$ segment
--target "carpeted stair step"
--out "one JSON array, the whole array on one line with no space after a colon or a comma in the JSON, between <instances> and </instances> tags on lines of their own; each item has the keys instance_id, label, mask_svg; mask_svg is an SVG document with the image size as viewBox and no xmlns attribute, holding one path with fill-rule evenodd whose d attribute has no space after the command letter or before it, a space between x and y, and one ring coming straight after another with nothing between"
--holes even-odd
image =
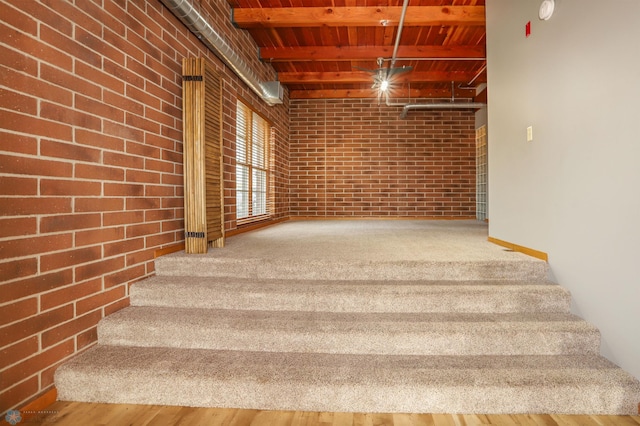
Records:
<instances>
[{"instance_id":1,"label":"carpeted stair step","mask_svg":"<svg viewBox=\"0 0 640 426\"><path fill-rule=\"evenodd\" d=\"M98 325L98 344L60 366L54 376L59 398L64 400L132 404L152 404L282 410L388 412L635 414L640 396L640 382L599 355L599 330L570 313L570 293L558 285L548 283L548 263L487 243L485 225L418 221L380 222L337 221L324 223L292 223L230 238L226 248L203 255L170 254L154 260L157 276L131 286L131 306L104 318Z\"/></svg>"},{"instance_id":2,"label":"carpeted stair step","mask_svg":"<svg viewBox=\"0 0 640 426\"><path fill-rule=\"evenodd\" d=\"M366 412L494 413L636 414L640 393L640 382L599 355L573 356L418 356L350 355L217 351L196 349L120 347L98 345L61 366L56 373L57 396L62 400L94 402L245 408L249 409Z\"/></svg>"},{"instance_id":3,"label":"carpeted stair step","mask_svg":"<svg viewBox=\"0 0 640 426\"><path fill-rule=\"evenodd\" d=\"M545 282L511 281L342 281L262 279L169 276L157 276L134 284L130 289L131 306L159 306L188 308L344 312L428 312L459 313L570 312L571 294L561 286Z\"/></svg>"},{"instance_id":4,"label":"carpeted stair step","mask_svg":"<svg viewBox=\"0 0 640 426\"><path fill-rule=\"evenodd\" d=\"M194 276L287 279L330 280L522 280L543 281L547 279L548 266L546 262L532 258L512 260L476 261L401 261L327 260L267 258L234 258L210 255L186 255L181 252L159 257L155 262L156 274L172 276Z\"/></svg>"},{"instance_id":5,"label":"carpeted stair step","mask_svg":"<svg viewBox=\"0 0 640 426\"><path fill-rule=\"evenodd\" d=\"M98 326L99 343L106 345L141 346L161 346L183 348L277 352L420 355L526 355L598 354L600 337L597 329L575 315L560 313L476 314L412 313L356 313L222 310L190 308L129 307L103 319Z\"/></svg>"}]
</instances>

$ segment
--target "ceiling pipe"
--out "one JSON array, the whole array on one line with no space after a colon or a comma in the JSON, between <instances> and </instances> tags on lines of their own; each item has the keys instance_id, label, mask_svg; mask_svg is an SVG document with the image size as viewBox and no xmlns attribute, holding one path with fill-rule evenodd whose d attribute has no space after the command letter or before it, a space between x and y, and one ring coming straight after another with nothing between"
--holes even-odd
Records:
<instances>
[{"instance_id":1,"label":"ceiling pipe","mask_svg":"<svg viewBox=\"0 0 640 426\"><path fill-rule=\"evenodd\" d=\"M485 63L484 65L478 72L474 77L474 78L467 83L467 86L471 86L480 76L487 68L487 66Z\"/></svg>"},{"instance_id":2,"label":"ceiling pipe","mask_svg":"<svg viewBox=\"0 0 640 426\"><path fill-rule=\"evenodd\" d=\"M487 57L400 57L395 59L397 61L485 61ZM383 58L384 61L391 61L391 58L387 59Z\"/></svg>"},{"instance_id":3,"label":"ceiling pipe","mask_svg":"<svg viewBox=\"0 0 640 426\"><path fill-rule=\"evenodd\" d=\"M253 71L213 28L201 14L194 8L189 0L160 0L164 5L199 39L254 92L270 105L282 104L282 88L279 81L263 82Z\"/></svg>"},{"instance_id":4,"label":"ceiling pipe","mask_svg":"<svg viewBox=\"0 0 640 426\"><path fill-rule=\"evenodd\" d=\"M480 77L480 76L487 68L487 64L485 63L484 65L472 79L465 85L459 85L458 88L463 90L476 89L476 87L471 85Z\"/></svg>"},{"instance_id":5,"label":"ceiling pipe","mask_svg":"<svg viewBox=\"0 0 640 426\"><path fill-rule=\"evenodd\" d=\"M390 65L390 68L393 68L397 59L397 54L399 47L401 36L403 29L405 17L407 11L409 0L404 0L403 6L399 22L394 48Z\"/></svg>"},{"instance_id":6,"label":"ceiling pipe","mask_svg":"<svg viewBox=\"0 0 640 426\"><path fill-rule=\"evenodd\" d=\"M419 109L477 109L482 108L487 105L483 103L462 103L444 102L442 103L436 103L414 104L408 104L404 106L400 117L404 119L407 115L410 110Z\"/></svg>"},{"instance_id":7,"label":"ceiling pipe","mask_svg":"<svg viewBox=\"0 0 640 426\"><path fill-rule=\"evenodd\" d=\"M386 106L402 106L403 109L399 118L405 119L409 111L416 109L479 109L485 107L486 103L474 102L455 102L455 99L453 95L449 102L441 102L419 103L408 104L402 103L390 103L389 100L388 95L385 94Z\"/></svg>"},{"instance_id":8,"label":"ceiling pipe","mask_svg":"<svg viewBox=\"0 0 640 426\"><path fill-rule=\"evenodd\" d=\"M485 106L485 104L472 102L467 103L455 102L455 94L452 87L452 97L450 102L435 102L419 104L390 103L388 94L385 90L384 97L387 106L400 106L404 107L400 116L403 120L405 118L410 110L419 109L470 109L481 108ZM393 52L390 65L390 68L393 68L397 60L397 53L399 46L406 13L409 0L404 0L402 11ZM486 64L485 66L469 84L472 84L479 76L486 67Z\"/></svg>"}]
</instances>

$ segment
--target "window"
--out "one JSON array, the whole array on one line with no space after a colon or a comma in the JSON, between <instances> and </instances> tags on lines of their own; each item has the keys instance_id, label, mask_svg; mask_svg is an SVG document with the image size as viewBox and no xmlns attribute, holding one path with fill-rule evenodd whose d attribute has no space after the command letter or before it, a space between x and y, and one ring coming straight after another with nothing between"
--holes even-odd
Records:
<instances>
[{"instance_id":1,"label":"window","mask_svg":"<svg viewBox=\"0 0 640 426\"><path fill-rule=\"evenodd\" d=\"M236 124L237 131L236 138L236 204L237 220L242 221L258 220L270 216L268 187L269 177L269 149L271 137L271 127L268 122L242 103L238 101Z\"/></svg>"},{"instance_id":2,"label":"window","mask_svg":"<svg viewBox=\"0 0 640 426\"><path fill-rule=\"evenodd\" d=\"M477 219L483 221L487 219L487 199L488 181L487 177L488 169L488 160L487 156L488 152L487 139L487 131L486 125L476 129L476 215Z\"/></svg>"}]
</instances>

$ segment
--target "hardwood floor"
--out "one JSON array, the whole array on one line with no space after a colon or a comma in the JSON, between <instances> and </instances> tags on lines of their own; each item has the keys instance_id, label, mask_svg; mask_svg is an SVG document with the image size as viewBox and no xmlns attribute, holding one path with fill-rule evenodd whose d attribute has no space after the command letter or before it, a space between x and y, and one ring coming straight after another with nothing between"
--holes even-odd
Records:
<instances>
[{"instance_id":1,"label":"hardwood floor","mask_svg":"<svg viewBox=\"0 0 640 426\"><path fill-rule=\"evenodd\" d=\"M270 411L161 406L99 404L57 401L43 412L36 413L22 412L24 424L80 425L129 425L133 426L152 425L173 425L276 426L311 425L334 426L414 426L452 426L483 425L588 426L592 425L607 426L640 426L640 416L511 415L465 415L443 414L379 414Z\"/></svg>"}]
</instances>

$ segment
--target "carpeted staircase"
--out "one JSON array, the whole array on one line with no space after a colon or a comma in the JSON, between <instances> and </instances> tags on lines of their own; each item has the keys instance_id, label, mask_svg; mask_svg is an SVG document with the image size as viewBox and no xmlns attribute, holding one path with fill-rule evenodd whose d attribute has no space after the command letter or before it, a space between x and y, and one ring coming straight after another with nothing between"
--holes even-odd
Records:
<instances>
[{"instance_id":1,"label":"carpeted staircase","mask_svg":"<svg viewBox=\"0 0 640 426\"><path fill-rule=\"evenodd\" d=\"M570 296L564 288L547 282L547 263L523 257L515 261L435 261L431 262L383 261L240 259L175 254L156 260L157 276L131 286L131 306L108 317L98 325L99 344L59 368L55 379L60 399L77 401L314 411L490 413L562 413L637 414L640 397L640 382L599 355L599 330L569 312Z\"/></svg>"}]
</instances>

